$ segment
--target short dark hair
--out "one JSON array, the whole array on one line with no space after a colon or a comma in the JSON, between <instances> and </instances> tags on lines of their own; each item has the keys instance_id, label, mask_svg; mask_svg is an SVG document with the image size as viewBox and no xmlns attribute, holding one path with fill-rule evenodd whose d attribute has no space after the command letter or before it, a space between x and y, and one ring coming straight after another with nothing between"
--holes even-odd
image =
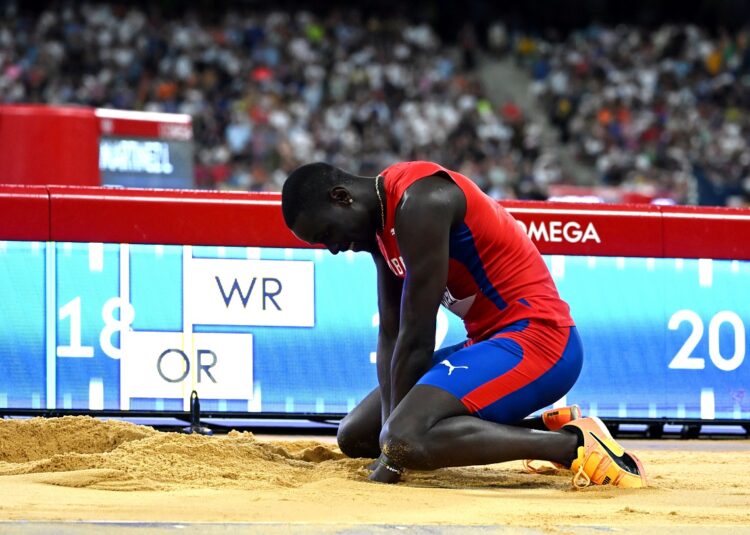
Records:
<instances>
[{"instance_id":1,"label":"short dark hair","mask_svg":"<svg viewBox=\"0 0 750 535\"><path fill-rule=\"evenodd\" d=\"M288 176L282 187L282 210L286 225L291 229L299 215L305 210L315 209L321 206L327 198L327 193L334 186L345 182L348 175L341 170L329 164L322 162L317 162L299 166Z\"/></svg>"}]
</instances>

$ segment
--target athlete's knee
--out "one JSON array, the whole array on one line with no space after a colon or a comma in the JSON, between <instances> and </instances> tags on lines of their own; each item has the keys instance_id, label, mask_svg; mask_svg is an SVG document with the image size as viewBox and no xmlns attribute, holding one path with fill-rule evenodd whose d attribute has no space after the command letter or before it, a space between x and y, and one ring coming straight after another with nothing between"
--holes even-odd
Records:
<instances>
[{"instance_id":1,"label":"athlete's knee","mask_svg":"<svg viewBox=\"0 0 750 535\"><path fill-rule=\"evenodd\" d=\"M405 426L386 424L383 429L380 435L380 447L382 452L397 465L403 468L423 470L429 470L434 469L429 450L422 436Z\"/></svg>"},{"instance_id":2,"label":"athlete's knee","mask_svg":"<svg viewBox=\"0 0 750 535\"><path fill-rule=\"evenodd\" d=\"M377 437L369 436L362 432L361 428L346 418L340 422L337 434L337 441L339 449L347 456L353 458L361 458L359 457L373 458L377 457L380 453Z\"/></svg>"}]
</instances>

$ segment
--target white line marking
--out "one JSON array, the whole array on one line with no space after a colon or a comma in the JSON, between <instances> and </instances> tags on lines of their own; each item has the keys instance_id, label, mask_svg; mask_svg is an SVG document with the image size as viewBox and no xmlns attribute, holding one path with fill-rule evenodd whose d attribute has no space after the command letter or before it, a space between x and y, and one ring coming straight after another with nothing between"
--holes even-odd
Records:
<instances>
[{"instance_id":1,"label":"white line marking","mask_svg":"<svg viewBox=\"0 0 750 535\"><path fill-rule=\"evenodd\" d=\"M191 363L194 367L196 363L192 361L194 355L195 339L193 331L193 312L192 307L183 305L183 326L182 341L183 345L182 349L191 356ZM188 301L187 297L188 285L184 282L192 279L193 253L193 246L184 244L182 256L183 286L183 304ZM193 385L184 380L183 385L183 410L190 411L191 394ZM190 379L194 382L194 377Z\"/></svg>"},{"instance_id":2,"label":"white line marking","mask_svg":"<svg viewBox=\"0 0 750 535\"><path fill-rule=\"evenodd\" d=\"M190 115L186 114L155 112L134 111L100 108L95 110L95 115L100 118L118 119L148 121L184 124L190 124L192 119Z\"/></svg>"},{"instance_id":3,"label":"white line marking","mask_svg":"<svg viewBox=\"0 0 750 535\"><path fill-rule=\"evenodd\" d=\"M700 399L700 419L715 419L715 398L713 389L709 388L705 388L701 390Z\"/></svg>"},{"instance_id":4,"label":"white line marking","mask_svg":"<svg viewBox=\"0 0 750 535\"><path fill-rule=\"evenodd\" d=\"M655 258L647 258L646 261L646 267L648 271L653 271L655 268Z\"/></svg>"},{"instance_id":5,"label":"white line marking","mask_svg":"<svg viewBox=\"0 0 750 535\"><path fill-rule=\"evenodd\" d=\"M217 255L219 258L223 258L226 257L226 247L224 246L218 246L217 249Z\"/></svg>"},{"instance_id":6,"label":"white line marking","mask_svg":"<svg viewBox=\"0 0 750 535\"><path fill-rule=\"evenodd\" d=\"M732 260L730 264L730 268L732 273L739 273L740 271L740 265L739 261L735 260Z\"/></svg>"},{"instance_id":7,"label":"white line marking","mask_svg":"<svg viewBox=\"0 0 750 535\"><path fill-rule=\"evenodd\" d=\"M165 250L164 245L155 245L154 250L155 255L158 257L163 257L164 253Z\"/></svg>"},{"instance_id":8,"label":"white line marking","mask_svg":"<svg viewBox=\"0 0 750 535\"><path fill-rule=\"evenodd\" d=\"M551 255L551 272L553 279L563 279L565 275L565 257L561 255Z\"/></svg>"},{"instance_id":9,"label":"white line marking","mask_svg":"<svg viewBox=\"0 0 750 535\"><path fill-rule=\"evenodd\" d=\"M699 284L702 287L712 287L712 261L713 260L709 259L702 258L698 260Z\"/></svg>"},{"instance_id":10,"label":"white line marking","mask_svg":"<svg viewBox=\"0 0 750 535\"><path fill-rule=\"evenodd\" d=\"M677 258L679 259L675 259L675 269L678 271L682 271L684 267L684 261L685 260Z\"/></svg>"},{"instance_id":11,"label":"white line marking","mask_svg":"<svg viewBox=\"0 0 750 535\"><path fill-rule=\"evenodd\" d=\"M246 255L247 259L251 259L252 260L256 259L260 259L261 255L261 248L259 247L247 247L246 250Z\"/></svg>"},{"instance_id":12,"label":"white line marking","mask_svg":"<svg viewBox=\"0 0 750 535\"><path fill-rule=\"evenodd\" d=\"M587 259L587 267L590 269L594 269L596 266L596 257L590 256L588 256Z\"/></svg>"},{"instance_id":13,"label":"white line marking","mask_svg":"<svg viewBox=\"0 0 750 535\"><path fill-rule=\"evenodd\" d=\"M89 384L89 410L104 410L104 390L102 378L91 378Z\"/></svg>"},{"instance_id":14,"label":"white line marking","mask_svg":"<svg viewBox=\"0 0 750 535\"><path fill-rule=\"evenodd\" d=\"M231 199L221 198L217 199L205 198L171 198L124 195L115 195L104 197L94 197L86 195L69 194L64 197L70 200L81 200L83 201L92 200L109 202L112 201L147 202L162 203L173 200L181 205L190 204L212 204L231 205L254 206L281 206L281 201L271 200L237 199Z\"/></svg>"},{"instance_id":15,"label":"white line marking","mask_svg":"<svg viewBox=\"0 0 750 535\"><path fill-rule=\"evenodd\" d=\"M120 244L119 251L119 276L120 302L123 307L130 302L130 289L129 285L130 281L129 266L130 268L129 249L129 244ZM120 387L120 410L130 410L130 398L126 394L126 390ZM122 342L125 337L120 335L120 359L128 358L127 352L127 348ZM121 318L123 313L123 309L121 307L120 312Z\"/></svg>"},{"instance_id":16,"label":"white line marking","mask_svg":"<svg viewBox=\"0 0 750 535\"><path fill-rule=\"evenodd\" d=\"M616 260L616 268L621 270L625 268L625 258L623 257L617 257Z\"/></svg>"},{"instance_id":17,"label":"white line marking","mask_svg":"<svg viewBox=\"0 0 750 535\"><path fill-rule=\"evenodd\" d=\"M285 248L284 251L284 258L288 260L292 259L294 255L294 253L293 249L289 248Z\"/></svg>"},{"instance_id":18,"label":"white line marking","mask_svg":"<svg viewBox=\"0 0 750 535\"><path fill-rule=\"evenodd\" d=\"M373 351L374 352L370 352L370 362L371 364L375 364L377 360L377 353Z\"/></svg>"},{"instance_id":19,"label":"white line marking","mask_svg":"<svg viewBox=\"0 0 750 535\"><path fill-rule=\"evenodd\" d=\"M750 220L750 215L728 214L697 214L675 213L665 213L662 215L666 218L695 219L725 220Z\"/></svg>"},{"instance_id":20,"label":"white line marking","mask_svg":"<svg viewBox=\"0 0 750 535\"><path fill-rule=\"evenodd\" d=\"M99 243L93 242L89 243L88 252L89 270L92 272L102 272L104 263L104 243Z\"/></svg>"},{"instance_id":21,"label":"white line marking","mask_svg":"<svg viewBox=\"0 0 750 535\"><path fill-rule=\"evenodd\" d=\"M0 241L0 253L3 253L7 252L7 241Z\"/></svg>"},{"instance_id":22,"label":"white line marking","mask_svg":"<svg viewBox=\"0 0 750 535\"><path fill-rule=\"evenodd\" d=\"M123 305L130 302L130 275L129 270L130 266L129 249L129 244L120 244L120 256L119 260L120 266L120 295Z\"/></svg>"},{"instance_id":23,"label":"white line marking","mask_svg":"<svg viewBox=\"0 0 750 535\"><path fill-rule=\"evenodd\" d=\"M261 404L262 396L261 383L257 382L254 385L252 398L248 402L248 412L261 412L262 402Z\"/></svg>"},{"instance_id":24,"label":"white line marking","mask_svg":"<svg viewBox=\"0 0 750 535\"><path fill-rule=\"evenodd\" d=\"M46 336L46 391L45 400L47 409L56 409L56 377L57 363L56 356L58 312L56 298L56 246L54 242L46 242L45 282Z\"/></svg>"},{"instance_id":25,"label":"white line marking","mask_svg":"<svg viewBox=\"0 0 750 535\"><path fill-rule=\"evenodd\" d=\"M514 213L545 214L566 215L582 215L595 216L599 215L610 216L643 217L661 217L661 213L657 211L651 212L640 211L634 212L623 212L612 210L603 210L599 211L580 209L556 209L534 208L506 208L507 212Z\"/></svg>"},{"instance_id":26,"label":"white line marking","mask_svg":"<svg viewBox=\"0 0 750 535\"><path fill-rule=\"evenodd\" d=\"M654 211L627 211L605 210L565 209L527 208L516 208L504 207L508 212L513 213L544 214L567 215L604 216L633 217L651 217L655 218L662 217L668 218L691 219L737 220L746 220L750 221L750 214L746 215L738 214L708 214L678 213Z\"/></svg>"}]
</instances>

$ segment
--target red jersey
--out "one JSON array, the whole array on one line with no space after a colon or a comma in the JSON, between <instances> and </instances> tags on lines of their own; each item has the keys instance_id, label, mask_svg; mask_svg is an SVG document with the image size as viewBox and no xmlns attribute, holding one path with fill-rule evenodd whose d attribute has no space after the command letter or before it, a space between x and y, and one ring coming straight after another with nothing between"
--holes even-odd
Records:
<instances>
[{"instance_id":1,"label":"red jersey","mask_svg":"<svg viewBox=\"0 0 750 535\"><path fill-rule=\"evenodd\" d=\"M442 304L464 320L468 336L473 341L483 340L504 327L524 319L538 319L560 327L574 326L568 306L560 297L545 263L535 246L510 214L495 201L483 193L471 179L432 162L417 161L397 163L381 171L386 197L385 229L376 236L380 250L393 273L403 279L407 272L399 250L395 226L395 212L405 191L417 180L438 174L448 177L463 191L466 199L466 211L463 223L450 230L448 280Z\"/></svg>"}]
</instances>

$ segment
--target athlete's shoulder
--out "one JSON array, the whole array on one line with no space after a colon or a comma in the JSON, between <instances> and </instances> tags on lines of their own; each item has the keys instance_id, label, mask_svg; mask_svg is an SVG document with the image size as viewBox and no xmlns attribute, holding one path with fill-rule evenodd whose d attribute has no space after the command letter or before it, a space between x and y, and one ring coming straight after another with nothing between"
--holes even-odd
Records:
<instances>
[{"instance_id":1,"label":"athlete's shoulder","mask_svg":"<svg viewBox=\"0 0 750 535\"><path fill-rule=\"evenodd\" d=\"M427 161L403 161L391 165L383 170L380 174L387 177L396 177L401 176L419 178L433 175L437 173L447 173L447 169L436 163Z\"/></svg>"}]
</instances>

